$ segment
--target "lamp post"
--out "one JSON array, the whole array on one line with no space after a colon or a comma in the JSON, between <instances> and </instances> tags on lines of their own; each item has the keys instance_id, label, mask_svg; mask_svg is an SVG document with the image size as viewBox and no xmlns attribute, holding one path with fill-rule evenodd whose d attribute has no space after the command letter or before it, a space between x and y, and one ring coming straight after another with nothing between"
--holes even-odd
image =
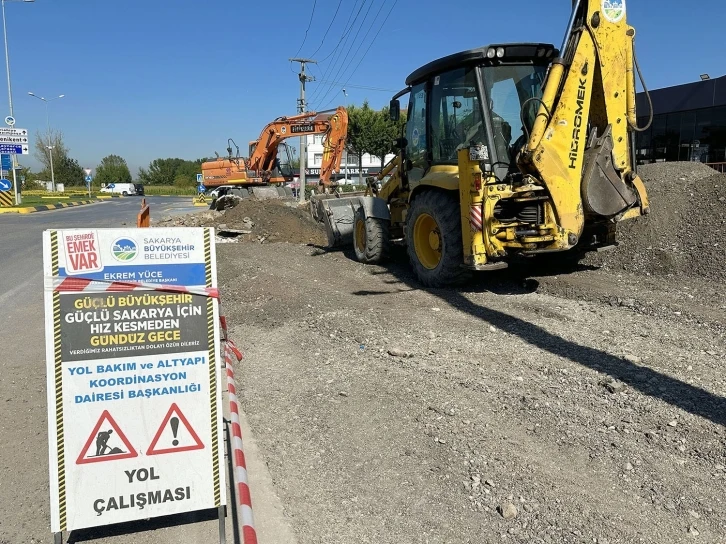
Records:
<instances>
[{"instance_id":1,"label":"lamp post","mask_svg":"<svg viewBox=\"0 0 726 544\"><path fill-rule=\"evenodd\" d=\"M5 9L5 2L18 2L31 3L35 0L0 0L2 7L3 28L5 52L6 68L8 89L9 115L14 118L13 111L12 97L10 69L6 22ZM17 205L21 202L17 184L16 173L17 159L15 154L12 154L13 182L14 185L15 201Z\"/></svg>"},{"instance_id":2,"label":"lamp post","mask_svg":"<svg viewBox=\"0 0 726 544\"><path fill-rule=\"evenodd\" d=\"M53 147L50 140L51 136L50 130L49 115L49 104L51 101L59 99L64 97L64 94L48 99L37 95L32 92L28 92L29 95L43 101L46 107L47 132L47 136L48 140L47 143L47 147L49 151L51 174L51 178L52 190L55 191L54 168L53 169L52 151Z\"/></svg>"}]
</instances>

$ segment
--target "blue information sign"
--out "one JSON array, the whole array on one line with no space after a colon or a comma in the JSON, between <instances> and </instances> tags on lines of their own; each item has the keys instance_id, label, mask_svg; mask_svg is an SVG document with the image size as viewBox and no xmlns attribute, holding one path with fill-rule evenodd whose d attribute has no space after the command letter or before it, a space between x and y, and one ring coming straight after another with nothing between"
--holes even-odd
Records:
<instances>
[{"instance_id":1,"label":"blue information sign","mask_svg":"<svg viewBox=\"0 0 726 544\"><path fill-rule=\"evenodd\" d=\"M1 159L1 166L2 170L11 170L12 166L12 162L11 157L9 154L2 154Z\"/></svg>"}]
</instances>

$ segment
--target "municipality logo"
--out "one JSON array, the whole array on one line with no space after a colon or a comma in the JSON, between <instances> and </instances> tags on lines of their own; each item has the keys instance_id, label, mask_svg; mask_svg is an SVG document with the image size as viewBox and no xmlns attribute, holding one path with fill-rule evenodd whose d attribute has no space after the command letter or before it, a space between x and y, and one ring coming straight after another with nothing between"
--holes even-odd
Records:
<instances>
[{"instance_id":1,"label":"municipality logo","mask_svg":"<svg viewBox=\"0 0 726 544\"><path fill-rule=\"evenodd\" d=\"M616 23L623 19L626 13L625 0L602 0L601 6L603 14L607 20L612 23Z\"/></svg>"},{"instance_id":2,"label":"municipality logo","mask_svg":"<svg viewBox=\"0 0 726 544\"><path fill-rule=\"evenodd\" d=\"M136 243L132 240L127 238L119 238L114 243L112 247L112 252L115 259L122 262L127 262L132 260L136 257L138 250Z\"/></svg>"}]
</instances>

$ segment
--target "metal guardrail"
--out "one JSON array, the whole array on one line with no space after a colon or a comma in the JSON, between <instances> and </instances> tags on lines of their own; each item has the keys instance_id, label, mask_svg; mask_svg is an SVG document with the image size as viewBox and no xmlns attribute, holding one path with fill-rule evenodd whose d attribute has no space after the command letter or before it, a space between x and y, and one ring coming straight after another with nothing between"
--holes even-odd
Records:
<instances>
[{"instance_id":1,"label":"metal guardrail","mask_svg":"<svg viewBox=\"0 0 726 544\"><path fill-rule=\"evenodd\" d=\"M715 163L706 163L706 165L721 173L726 173L726 162L719 162Z\"/></svg>"}]
</instances>

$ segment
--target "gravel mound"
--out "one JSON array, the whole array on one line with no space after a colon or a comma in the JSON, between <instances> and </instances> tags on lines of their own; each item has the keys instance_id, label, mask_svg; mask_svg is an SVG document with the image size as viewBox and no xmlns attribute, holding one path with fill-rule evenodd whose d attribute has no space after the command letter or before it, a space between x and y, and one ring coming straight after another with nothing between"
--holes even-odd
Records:
<instances>
[{"instance_id":1,"label":"gravel mound","mask_svg":"<svg viewBox=\"0 0 726 544\"><path fill-rule=\"evenodd\" d=\"M283 242L318 245L326 245L327 239L324 230L313 220L306 208L288 205L283 201L271 199L265 200L246 198L237 201L237 205L222 212L206 211L168 219L158 222L153 226L186 226L190 227L211 226L217 230L219 241L260 242Z\"/></svg>"},{"instance_id":2,"label":"gravel mound","mask_svg":"<svg viewBox=\"0 0 726 544\"><path fill-rule=\"evenodd\" d=\"M701 163L677 162L649 164L639 167L639 173L645 184L650 201L651 211L649 216L621 223L618 227L619 247L604 254L591 254L586 260L589 264L600 265L607 269L628 271L639 274L651 275L695 276L722 282L726 279L726 243L722 238L726 222L726 175L717 173L709 167Z\"/></svg>"}]
</instances>

